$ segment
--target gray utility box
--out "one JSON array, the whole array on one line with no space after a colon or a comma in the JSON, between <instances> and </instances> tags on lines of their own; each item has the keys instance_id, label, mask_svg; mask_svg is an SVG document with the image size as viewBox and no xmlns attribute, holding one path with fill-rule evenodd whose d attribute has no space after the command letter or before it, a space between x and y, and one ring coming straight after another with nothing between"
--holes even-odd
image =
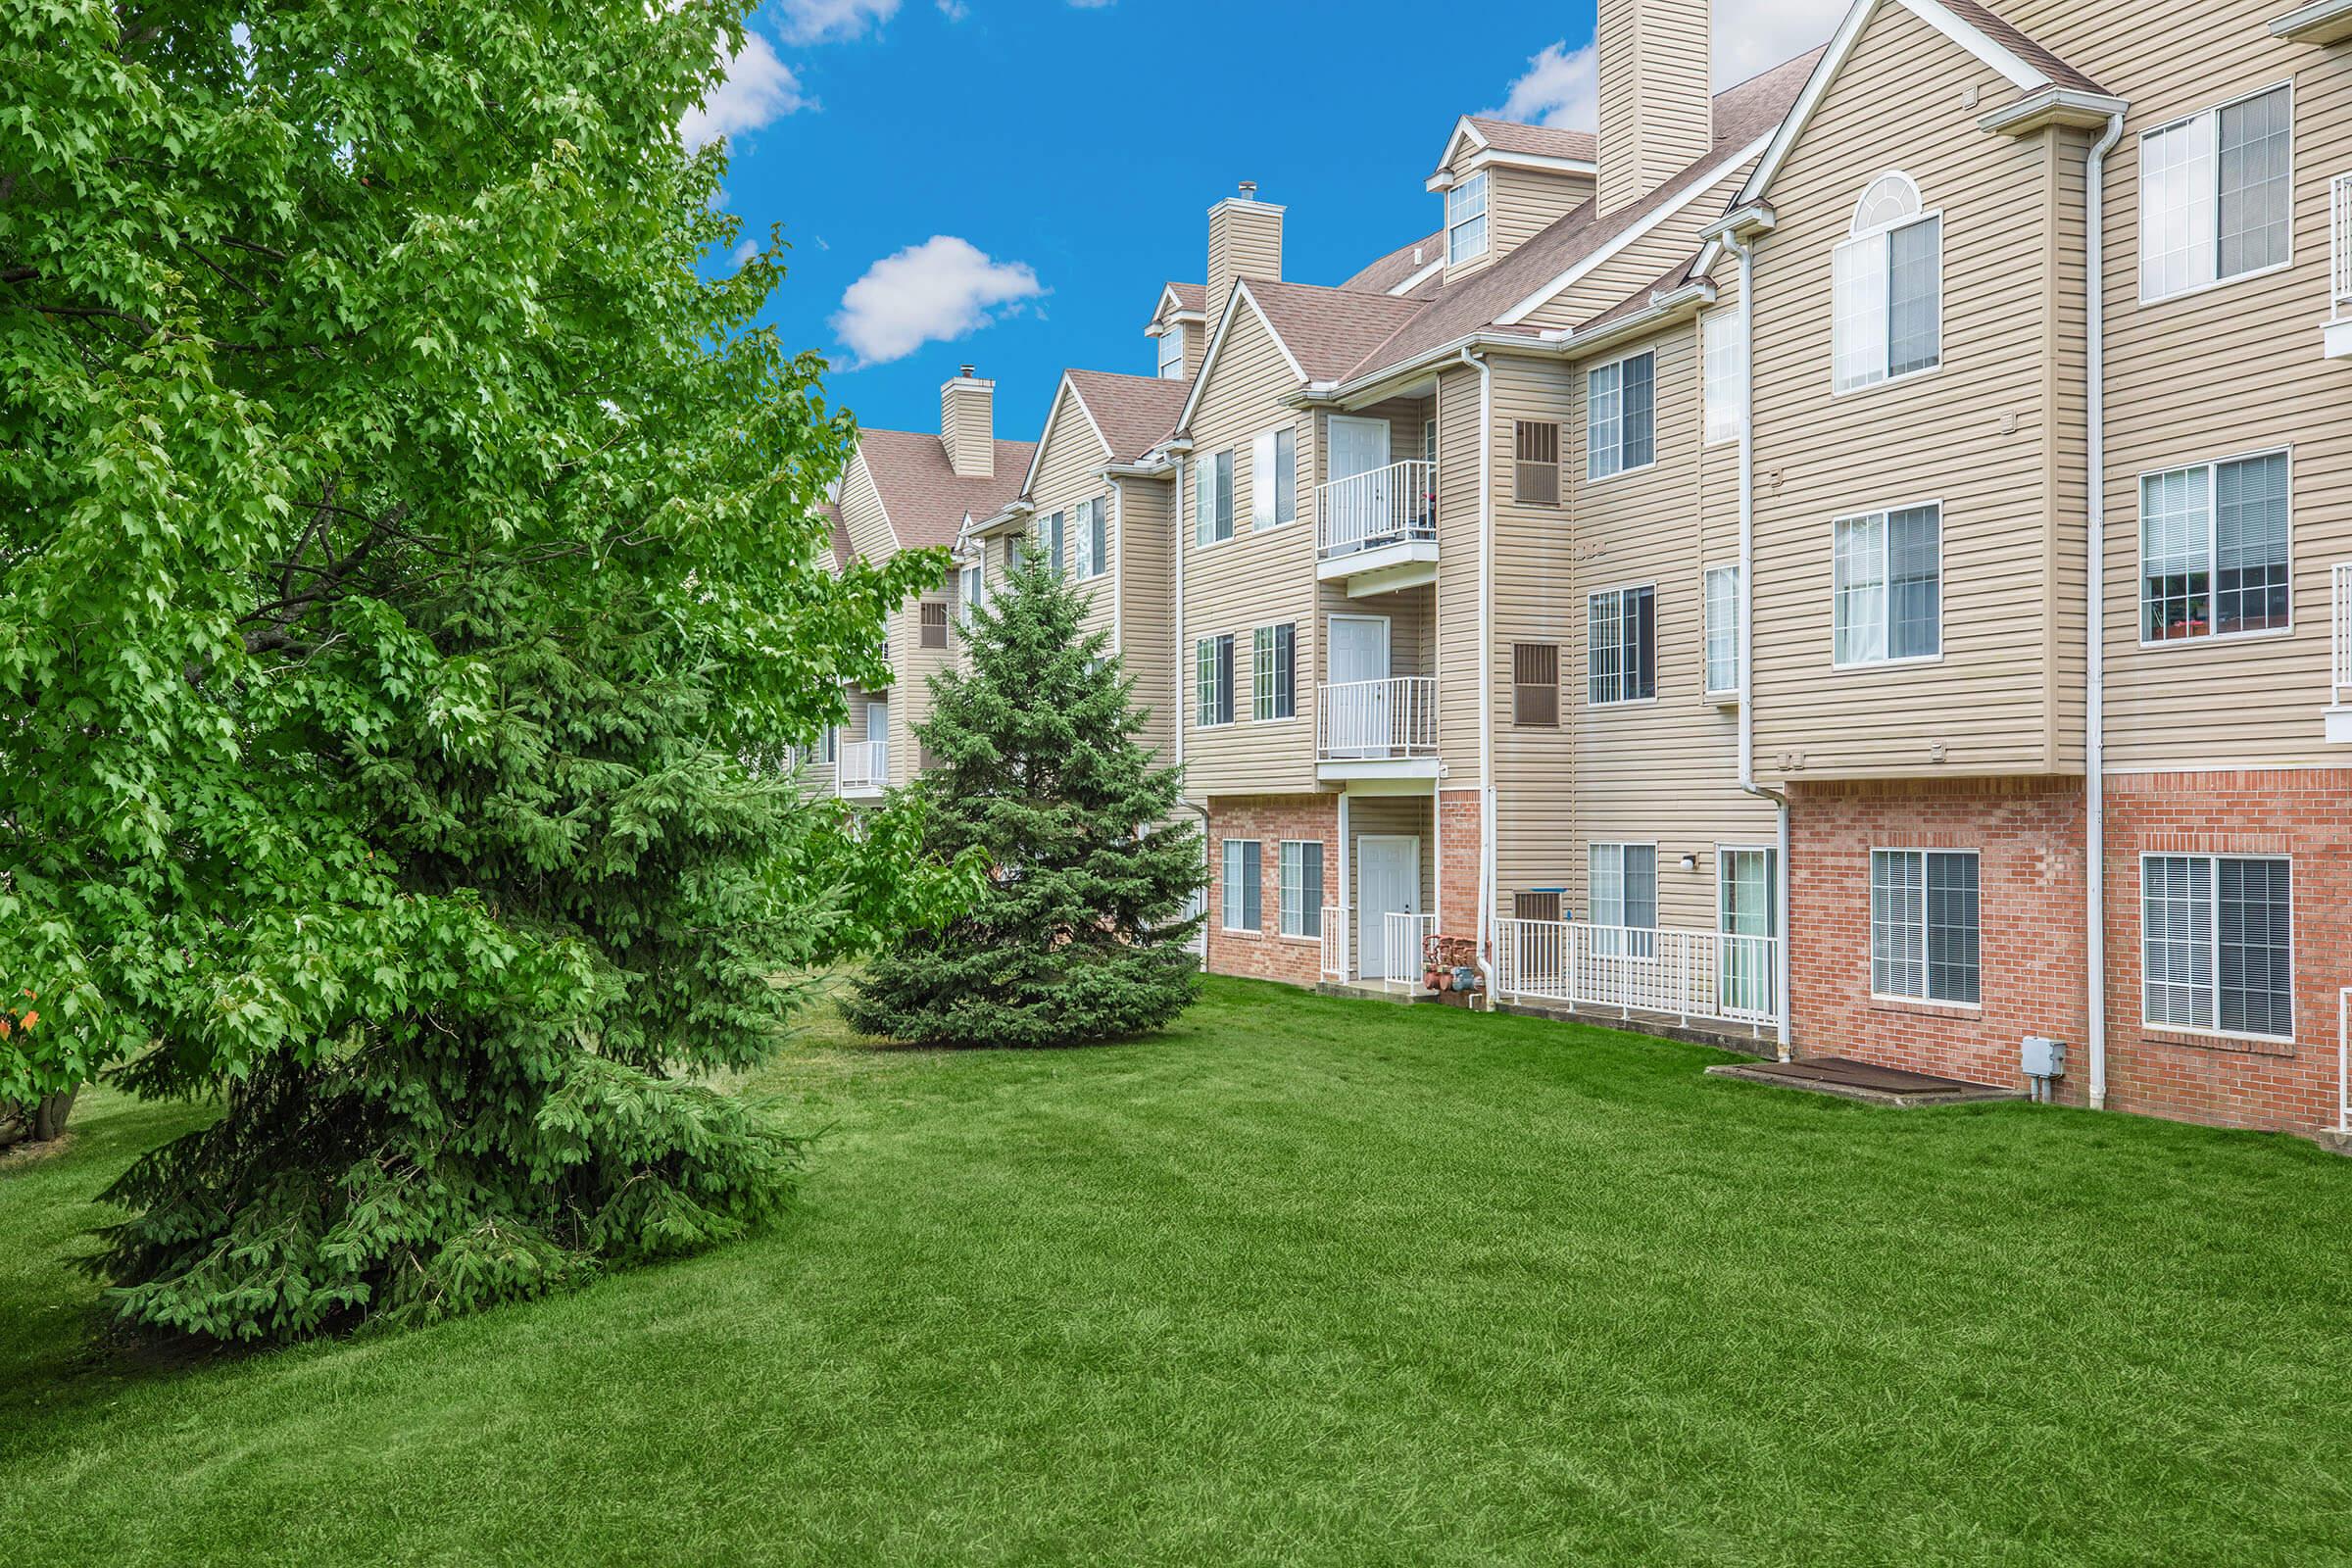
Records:
<instances>
[{"instance_id":1,"label":"gray utility box","mask_svg":"<svg viewBox=\"0 0 2352 1568\"><path fill-rule=\"evenodd\" d=\"M2065 1072L2066 1048L2062 1042L2044 1037L2025 1037L2022 1046L2022 1071L2028 1077L2045 1079L2061 1078Z\"/></svg>"}]
</instances>

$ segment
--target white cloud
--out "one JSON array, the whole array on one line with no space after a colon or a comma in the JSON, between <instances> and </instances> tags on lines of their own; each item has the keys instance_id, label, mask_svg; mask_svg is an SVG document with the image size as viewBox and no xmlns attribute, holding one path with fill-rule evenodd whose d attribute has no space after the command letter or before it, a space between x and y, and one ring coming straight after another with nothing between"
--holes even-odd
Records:
<instances>
[{"instance_id":1,"label":"white cloud","mask_svg":"<svg viewBox=\"0 0 2352 1568\"><path fill-rule=\"evenodd\" d=\"M789 43L804 44L854 39L889 21L896 14L901 0L781 0L780 8L784 35Z\"/></svg>"},{"instance_id":2,"label":"white cloud","mask_svg":"<svg viewBox=\"0 0 2352 1568\"><path fill-rule=\"evenodd\" d=\"M688 111L681 121L680 133L688 147L699 147L712 140L760 127L785 115L817 106L803 91L793 72L780 60L771 44L758 32L747 32L744 47L725 63L725 75L700 107Z\"/></svg>"},{"instance_id":3,"label":"white cloud","mask_svg":"<svg viewBox=\"0 0 2352 1568\"><path fill-rule=\"evenodd\" d=\"M1590 44L1570 52L1562 39L1546 47L1528 61L1529 70L1512 82L1501 108L1483 112L1508 121L1592 131L1597 125L1597 72L1595 47Z\"/></svg>"},{"instance_id":4,"label":"white cloud","mask_svg":"<svg viewBox=\"0 0 2352 1568\"><path fill-rule=\"evenodd\" d=\"M994 261L967 241L954 236L940 235L878 261L847 290L831 325L863 367L904 359L930 341L950 342L990 324L1047 291L1027 264Z\"/></svg>"},{"instance_id":5,"label":"white cloud","mask_svg":"<svg viewBox=\"0 0 2352 1568\"><path fill-rule=\"evenodd\" d=\"M1848 0L1716 0L1712 38L1712 76L1718 91L1753 76L1826 42L1848 8ZM1592 43L1571 51L1563 38L1529 59L1527 71L1512 81L1502 107L1482 112L1510 121L1591 131L1598 124L1597 50Z\"/></svg>"},{"instance_id":6,"label":"white cloud","mask_svg":"<svg viewBox=\"0 0 2352 1568\"><path fill-rule=\"evenodd\" d=\"M760 254L760 247L757 242L748 239L741 242L736 248L733 254L734 265L739 269Z\"/></svg>"},{"instance_id":7,"label":"white cloud","mask_svg":"<svg viewBox=\"0 0 2352 1568\"><path fill-rule=\"evenodd\" d=\"M963 0L937 0L938 10L951 22L961 22L969 16L969 7Z\"/></svg>"}]
</instances>

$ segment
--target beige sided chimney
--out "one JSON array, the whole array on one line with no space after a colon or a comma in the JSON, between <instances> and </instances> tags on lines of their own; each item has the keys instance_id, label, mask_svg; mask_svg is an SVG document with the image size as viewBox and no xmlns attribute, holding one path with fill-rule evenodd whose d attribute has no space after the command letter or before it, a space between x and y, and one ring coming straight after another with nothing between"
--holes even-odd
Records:
<instances>
[{"instance_id":1,"label":"beige sided chimney","mask_svg":"<svg viewBox=\"0 0 2352 1568\"><path fill-rule=\"evenodd\" d=\"M1597 211L1602 217L1643 197L1706 153L1712 146L1709 0L1599 0L1597 28L1599 102Z\"/></svg>"},{"instance_id":2,"label":"beige sided chimney","mask_svg":"<svg viewBox=\"0 0 2352 1568\"><path fill-rule=\"evenodd\" d=\"M961 478L988 478L995 476L993 415L994 381L976 378L974 366L961 366L959 374L944 383L941 390L941 438L954 472Z\"/></svg>"},{"instance_id":3,"label":"beige sided chimney","mask_svg":"<svg viewBox=\"0 0 2352 1568\"><path fill-rule=\"evenodd\" d=\"M1206 308L1211 324L1219 319L1236 277L1280 280L1282 272L1283 207L1257 202L1255 182L1245 181L1239 196L1222 200L1209 210L1209 232Z\"/></svg>"}]
</instances>

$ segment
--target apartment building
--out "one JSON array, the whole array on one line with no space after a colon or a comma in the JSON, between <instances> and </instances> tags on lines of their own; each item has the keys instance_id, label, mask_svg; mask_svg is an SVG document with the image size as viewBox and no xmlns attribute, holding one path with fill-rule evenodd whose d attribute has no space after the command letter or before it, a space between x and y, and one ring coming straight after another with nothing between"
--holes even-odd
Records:
<instances>
[{"instance_id":1,"label":"apartment building","mask_svg":"<svg viewBox=\"0 0 2352 1568\"><path fill-rule=\"evenodd\" d=\"M1428 938L1458 938L1497 1003L1681 1024L1977 1082L2019 1086L2027 1036L2066 1044L2057 1099L2223 1124L2322 1132L2342 1118L2338 1011L2352 844L2352 5L2210 0L2151 13L2034 0L1858 0L1825 49L1711 93L1706 0L1601 0L1599 134L1457 119L1424 181L1433 228L1332 287L1283 276L1284 210L1248 187L1208 211L1205 283L1163 285L1148 325L1156 376L1066 375L1018 491L957 535L976 592L1011 549L1043 549L1086 576L1208 830L1210 969L1292 981L1416 988Z\"/></svg>"}]
</instances>

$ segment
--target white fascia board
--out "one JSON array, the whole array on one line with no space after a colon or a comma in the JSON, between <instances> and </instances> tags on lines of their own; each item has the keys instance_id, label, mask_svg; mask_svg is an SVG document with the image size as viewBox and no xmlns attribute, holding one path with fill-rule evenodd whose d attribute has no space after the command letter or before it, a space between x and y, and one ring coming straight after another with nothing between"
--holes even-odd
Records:
<instances>
[{"instance_id":1,"label":"white fascia board","mask_svg":"<svg viewBox=\"0 0 2352 1568\"><path fill-rule=\"evenodd\" d=\"M1246 302L1282 354L1295 378L1302 383L1309 380L1302 367L1250 291L1247 280L1237 280L1188 394L1177 423L1178 430L1188 430L1216 360L1227 340L1240 307Z\"/></svg>"}]
</instances>

